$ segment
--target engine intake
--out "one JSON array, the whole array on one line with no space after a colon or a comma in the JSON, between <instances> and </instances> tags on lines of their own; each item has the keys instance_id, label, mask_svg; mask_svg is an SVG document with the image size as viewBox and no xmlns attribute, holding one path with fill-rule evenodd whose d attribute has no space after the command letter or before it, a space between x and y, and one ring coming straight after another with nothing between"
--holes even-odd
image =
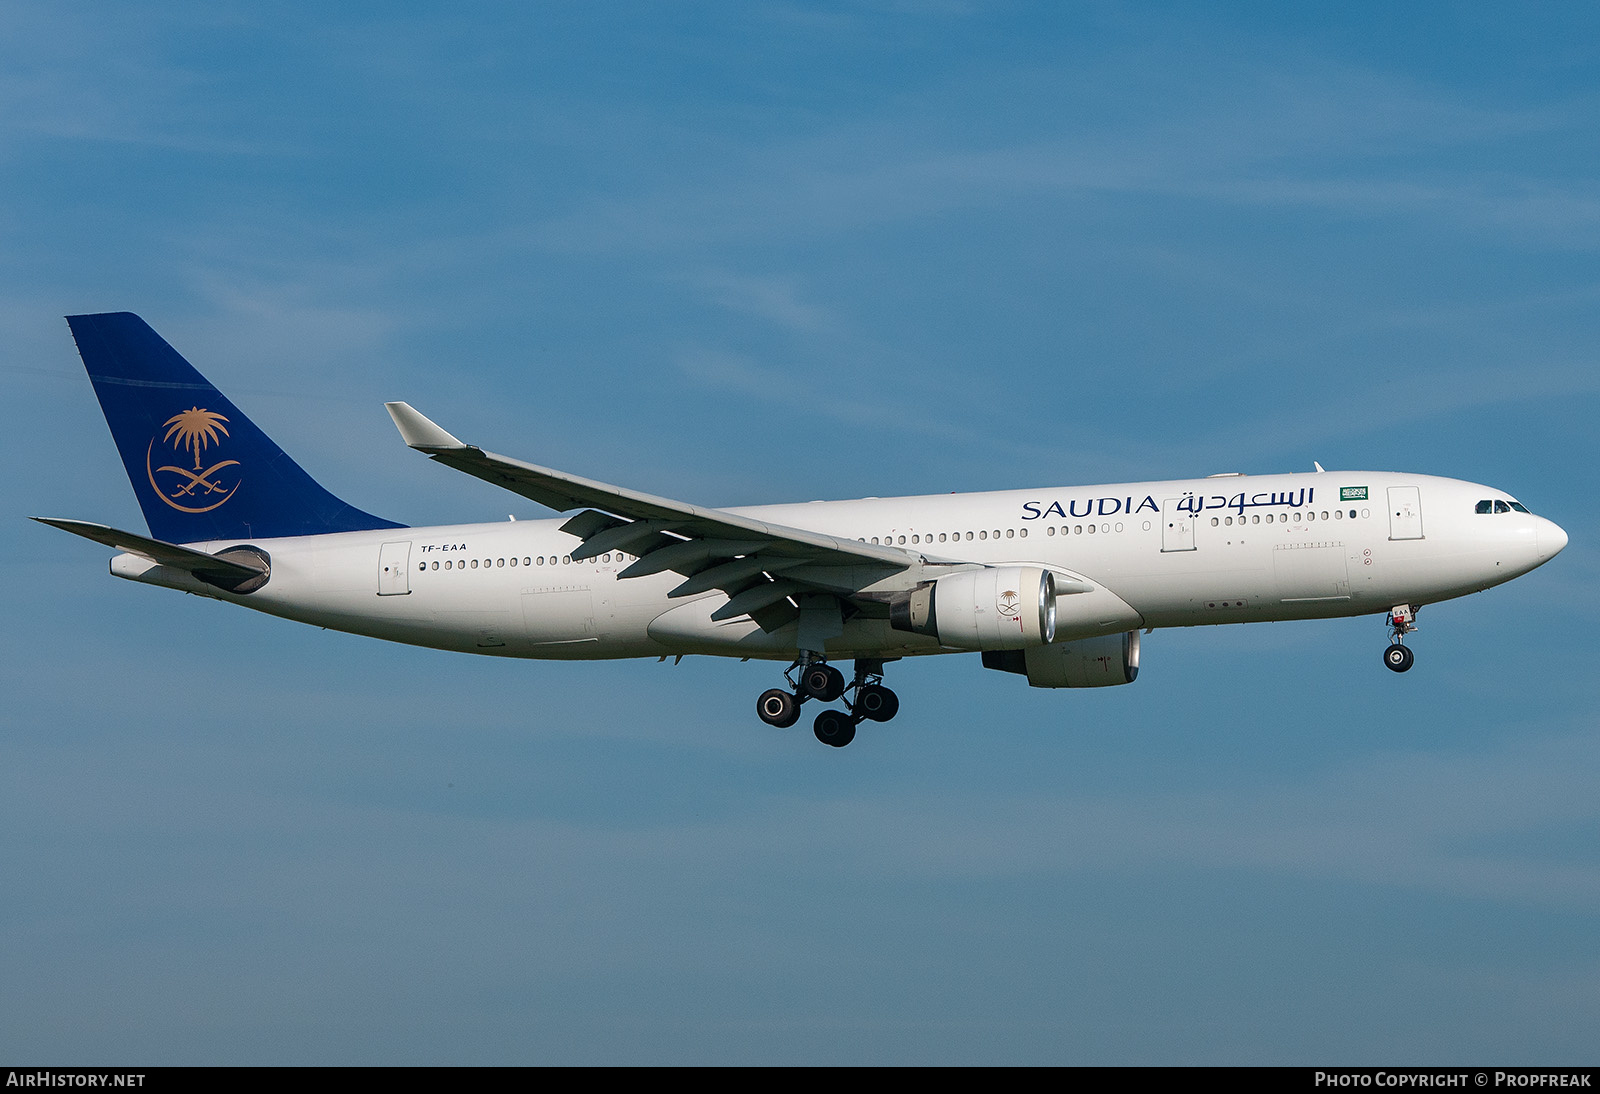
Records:
<instances>
[{"instance_id":1,"label":"engine intake","mask_svg":"<svg viewBox=\"0 0 1600 1094\"><path fill-rule=\"evenodd\" d=\"M1047 645L1055 638L1056 600L1053 573L1040 567L1010 566L967 571L943 577L896 596L890 603L890 623L894 629L936 637L943 645L973 650L1017 650Z\"/></svg>"}]
</instances>

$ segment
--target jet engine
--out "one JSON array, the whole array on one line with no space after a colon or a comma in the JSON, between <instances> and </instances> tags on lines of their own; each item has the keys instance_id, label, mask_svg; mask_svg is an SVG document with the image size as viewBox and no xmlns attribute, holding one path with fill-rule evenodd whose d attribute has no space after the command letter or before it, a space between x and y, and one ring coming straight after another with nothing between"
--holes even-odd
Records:
<instances>
[{"instance_id":1,"label":"jet engine","mask_svg":"<svg viewBox=\"0 0 1600 1094\"><path fill-rule=\"evenodd\" d=\"M896 596L890 603L890 623L894 629L936 637L942 645L973 650L1016 650L1047 645L1054 638L1056 605L1055 580L1051 571L1031 566L1008 566L966 571L943 577Z\"/></svg>"},{"instance_id":2,"label":"jet engine","mask_svg":"<svg viewBox=\"0 0 1600 1094\"><path fill-rule=\"evenodd\" d=\"M1054 688L1100 687L1132 683L1138 674L1140 632L1134 631L1026 649L986 651L981 655L984 667L1026 675L1030 686Z\"/></svg>"}]
</instances>

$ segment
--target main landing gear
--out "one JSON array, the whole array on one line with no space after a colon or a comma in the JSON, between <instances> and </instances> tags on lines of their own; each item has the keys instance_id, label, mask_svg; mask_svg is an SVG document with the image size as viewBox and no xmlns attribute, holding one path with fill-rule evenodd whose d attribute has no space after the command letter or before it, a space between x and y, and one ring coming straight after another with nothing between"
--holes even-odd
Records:
<instances>
[{"instance_id":1,"label":"main landing gear","mask_svg":"<svg viewBox=\"0 0 1600 1094\"><path fill-rule=\"evenodd\" d=\"M765 723L785 729L799 720L801 704L810 699L831 703L851 693L845 701L846 711L822 710L815 719L813 732L820 742L842 748L854 739L857 725L864 720L887 722L898 712L899 702L895 693L882 684L883 661L856 659L854 679L848 686L841 671L818 659L803 659L792 664L785 674L792 690L772 689L761 694L757 704L758 715Z\"/></svg>"},{"instance_id":2,"label":"main landing gear","mask_svg":"<svg viewBox=\"0 0 1600 1094\"><path fill-rule=\"evenodd\" d=\"M1391 633L1391 641L1384 653L1384 664L1392 671L1402 673L1408 671L1414 663L1414 653L1402 643L1405 635L1416 631L1415 618L1418 609L1406 604L1393 607L1386 620Z\"/></svg>"}]
</instances>

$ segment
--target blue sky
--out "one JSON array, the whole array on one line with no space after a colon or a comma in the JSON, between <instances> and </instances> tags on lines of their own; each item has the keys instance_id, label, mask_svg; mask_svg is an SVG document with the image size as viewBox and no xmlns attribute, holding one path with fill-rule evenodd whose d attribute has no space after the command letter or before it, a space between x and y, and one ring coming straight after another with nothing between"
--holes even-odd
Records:
<instances>
[{"instance_id":1,"label":"blue sky","mask_svg":"<svg viewBox=\"0 0 1600 1094\"><path fill-rule=\"evenodd\" d=\"M51 4L0 2L0 418L6 439L0 814L0 1057L33 1063L980 1062L1067 1063L1592 1062L1600 1012L1600 776L1594 418L1600 403L1600 18L1590 6L839 3L451 5ZM1155 632L1131 688L1037 692L964 656L891 667L903 714L839 752L755 721L753 698L777 679L770 664L508 663L384 645L110 579L101 550L23 520L38 513L143 527L61 315L137 310L336 494L413 525L543 515L528 502L433 465L402 447L380 403L403 398L475 444L611 482L712 505L1341 467L1408 470L1496 484L1567 528L1573 542L1553 564L1507 586L1424 611L1411 674L1384 672L1380 619Z\"/></svg>"}]
</instances>

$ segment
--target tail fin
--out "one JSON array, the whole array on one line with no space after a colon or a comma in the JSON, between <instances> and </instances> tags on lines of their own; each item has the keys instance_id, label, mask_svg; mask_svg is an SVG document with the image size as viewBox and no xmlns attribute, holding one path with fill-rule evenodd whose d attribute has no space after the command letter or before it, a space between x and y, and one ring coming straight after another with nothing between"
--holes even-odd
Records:
<instances>
[{"instance_id":1,"label":"tail fin","mask_svg":"<svg viewBox=\"0 0 1600 1094\"><path fill-rule=\"evenodd\" d=\"M153 537L172 543L295 536L402 526L351 507L319 485L137 315L126 312L66 317Z\"/></svg>"}]
</instances>

